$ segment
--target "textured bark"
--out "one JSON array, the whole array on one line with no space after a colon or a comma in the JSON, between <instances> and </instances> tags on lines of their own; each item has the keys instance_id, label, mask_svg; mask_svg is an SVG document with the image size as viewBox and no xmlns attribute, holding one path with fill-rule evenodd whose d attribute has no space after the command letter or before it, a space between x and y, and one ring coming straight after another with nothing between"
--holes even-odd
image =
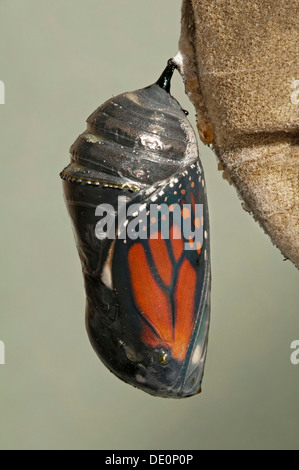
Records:
<instances>
[{"instance_id":1,"label":"textured bark","mask_svg":"<svg viewBox=\"0 0 299 470\"><path fill-rule=\"evenodd\" d=\"M179 46L181 57L180 69L184 79L186 91L197 109L197 124L201 141L212 146L225 172L233 183L246 206L283 255L299 267L299 76L298 68L299 62L298 50L299 0L270 0L183 0L181 37Z\"/></svg>"}]
</instances>

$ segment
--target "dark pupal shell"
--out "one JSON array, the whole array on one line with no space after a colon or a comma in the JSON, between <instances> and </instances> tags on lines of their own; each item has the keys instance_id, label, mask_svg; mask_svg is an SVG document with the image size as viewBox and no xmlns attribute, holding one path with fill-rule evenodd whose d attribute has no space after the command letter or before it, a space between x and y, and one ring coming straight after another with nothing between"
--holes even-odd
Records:
<instances>
[{"instance_id":1,"label":"dark pupal shell","mask_svg":"<svg viewBox=\"0 0 299 470\"><path fill-rule=\"evenodd\" d=\"M208 226L208 216L203 172L199 160L195 135L180 105L168 92L170 80L174 65L170 62L158 82L146 88L116 96L99 107L87 120L87 130L77 138L71 148L71 163L61 172L66 203L73 225L85 282L86 298L86 326L93 347L105 365L121 379L153 395L178 398L194 395L200 388L205 359L209 320L210 272ZM204 236L196 250L187 250L174 239L173 234L176 228L174 216L170 215L171 236L167 239L160 231L156 243L148 239L136 240L122 237L122 232L138 215L140 231L148 233L151 222L144 220L154 202L160 206L166 202L171 205L178 204L184 214L188 213L183 206L189 203L193 229L197 224L194 211L196 203L204 206L201 221ZM111 207L117 228L115 237L108 238L96 232L99 219L97 207ZM125 220L121 220L120 200L126 205Z\"/></svg>"},{"instance_id":2,"label":"dark pupal shell","mask_svg":"<svg viewBox=\"0 0 299 470\"><path fill-rule=\"evenodd\" d=\"M132 186L140 188L144 185L151 185L157 181L157 177L162 181L197 159L196 140L191 126L178 102L156 83L149 87L139 90L122 94L109 100L97 109L87 120L87 131L80 135L71 148L72 162L62 173L63 178L83 181L95 184L100 181L111 181L115 186L118 177L120 186L124 179L131 182Z\"/></svg>"}]
</instances>

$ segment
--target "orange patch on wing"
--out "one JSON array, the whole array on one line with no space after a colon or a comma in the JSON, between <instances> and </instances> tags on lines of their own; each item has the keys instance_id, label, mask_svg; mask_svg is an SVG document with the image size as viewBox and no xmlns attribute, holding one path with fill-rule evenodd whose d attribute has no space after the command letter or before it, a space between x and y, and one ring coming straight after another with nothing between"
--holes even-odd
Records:
<instances>
[{"instance_id":1,"label":"orange patch on wing","mask_svg":"<svg viewBox=\"0 0 299 470\"><path fill-rule=\"evenodd\" d=\"M180 229L177 225L173 225L170 229L169 233L173 252L174 257L176 261L179 259L183 252L183 243L182 234Z\"/></svg>"},{"instance_id":2,"label":"orange patch on wing","mask_svg":"<svg viewBox=\"0 0 299 470\"><path fill-rule=\"evenodd\" d=\"M159 233L156 239L149 239L149 243L152 256L158 273L162 280L167 286L171 286L172 276L172 266L167 249L166 243L164 239L162 239L160 234Z\"/></svg>"},{"instance_id":3,"label":"orange patch on wing","mask_svg":"<svg viewBox=\"0 0 299 470\"><path fill-rule=\"evenodd\" d=\"M185 190L183 189L181 190L181 194L185 195L183 194L185 194Z\"/></svg>"},{"instance_id":4,"label":"orange patch on wing","mask_svg":"<svg viewBox=\"0 0 299 470\"><path fill-rule=\"evenodd\" d=\"M195 222L193 223L195 223L195 227L198 228L200 227L200 219L199 218L195 218Z\"/></svg>"},{"instance_id":5,"label":"orange patch on wing","mask_svg":"<svg viewBox=\"0 0 299 470\"><path fill-rule=\"evenodd\" d=\"M197 252L199 255L201 251L201 243L200 242L196 242L196 246Z\"/></svg>"},{"instance_id":6,"label":"orange patch on wing","mask_svg":"<svg viewBox=\"0 0 299 470\"><path fill-rule=\"evenodd\" d=\"M182 361L185 357L188 347L194 324L194 303L196 284L196 272L195 270L186 258L181 265L175 292L175 302L176 306L175 315L175 326L174 341L172 349L172 353L175 358Z\"/></svg>"},{"instance_id":7,"label":"orange patch on wing","mask_svg":"<svg viewBox=\"0 0 299 470\"><path fill-rule=\"evenodd\" d=\"M172 322L171 307L168 296L159 286L155 280L150 268L148 264L144 248L141 243L135 243L130 249L128 255L128 263L132 290L136 306L147 320L156 330L161 338L168 342L172 340Z\"/></svg>"},{"instance_id":8,"label":"orange patch on wing","mask_svg":"<svg viewBox=\"0 0 299 470\"><path fill-rule=\"evenodd\" d=\"M142 330L142 339L147 345L152 347L154 348L161 344L161 342L153 330L146 324L144 324Z\"/></svg>"},{"instance_id":9,"label":"orange patch on wing","mask_svg":"<svg viewBox=\"0 0 299 470\"><path fill-rule=\"evenodd\" d=\"M182 262L174 291L174 306L172 307L169 296L157 283L148 264L144 247L141 243L135 243L128 252L128 259L130 278L135 304L147 322L143 324L141 339L149 346L154 348L166 342L175 359L181 362L185 359L194 325L194 307L196 284L197 280L196 271L192 266L189 260L185 258ZM159 238L153 240L149 238L149 243L154 263L156 268L164 282L170 284L172 277L172 268L165 241L159 233ZM172 236L181 234L179 227L173 226L170 235L175 257L179 258L183 252L183 242L182 238L176 240ZM173 307L175 323L173 326L172 309ZM188 241L193 243L192 239Z\"/></svg>"}]
</instances>

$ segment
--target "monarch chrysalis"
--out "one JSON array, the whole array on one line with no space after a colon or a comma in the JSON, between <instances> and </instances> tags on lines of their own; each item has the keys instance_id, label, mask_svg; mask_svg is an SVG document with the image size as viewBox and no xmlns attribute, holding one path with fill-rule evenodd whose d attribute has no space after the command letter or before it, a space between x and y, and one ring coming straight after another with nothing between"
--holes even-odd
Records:
<instances>
[{"instance_id":1,"label":"monarch chrysalis","mask_svg":"<svg viewBox=\"0 0 299 470\"><path fill-rule=\"evenodd\" d=\"M209 224L204 175L199 159L195 135L183 109L170 94L170 81L176 65L171 58L159 80L151 86L114 97L103 104L87 120L87 130L79 136L71 148L71 163L61 173L67 207L72 220L85 282L86 298L86 325L90 340L97 354L108 368L121 379L153 395L164 397L180 398L194 395L200 390L207 345L210 309L210 285Z\"/></svg>"}]
</instances>

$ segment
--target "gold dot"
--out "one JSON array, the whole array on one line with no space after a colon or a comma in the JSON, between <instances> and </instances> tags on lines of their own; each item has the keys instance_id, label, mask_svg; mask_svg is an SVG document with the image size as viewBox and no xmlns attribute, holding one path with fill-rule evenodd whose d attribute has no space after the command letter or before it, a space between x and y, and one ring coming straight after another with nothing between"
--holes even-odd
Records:
<instances>
[{"instance_id":1,"label":"gold dot","mask_svg":"<svg viewBox=\"0 0 299 470\"><path fill-rule=\"evenodd\" d=\"M158 358L160 364L164 364L163 365L168 363L168 355L165 353L163 353L159 358L159 360Z\"/></svg>"}]
</instances>

